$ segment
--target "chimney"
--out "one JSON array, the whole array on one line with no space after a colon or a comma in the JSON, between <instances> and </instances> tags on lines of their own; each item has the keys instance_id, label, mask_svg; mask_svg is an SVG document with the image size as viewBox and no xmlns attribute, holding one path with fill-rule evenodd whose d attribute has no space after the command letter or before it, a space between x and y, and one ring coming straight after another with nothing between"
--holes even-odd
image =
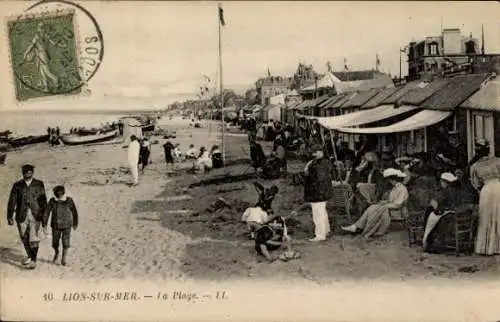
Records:
<instances>
[{"instance_id":1,"label":"chimney","mask_svg":"<svg viewBox=\"0 0 500 322\"><path fill-rule=\"evenodd\" d=\"M461 33L460 29L456 28L450 28L446 29L443 29L442 33L443 43L443 51L444 55L451 54L459 54L461 53L462 45L462 40Z\"/></svg>"}]
</instances>

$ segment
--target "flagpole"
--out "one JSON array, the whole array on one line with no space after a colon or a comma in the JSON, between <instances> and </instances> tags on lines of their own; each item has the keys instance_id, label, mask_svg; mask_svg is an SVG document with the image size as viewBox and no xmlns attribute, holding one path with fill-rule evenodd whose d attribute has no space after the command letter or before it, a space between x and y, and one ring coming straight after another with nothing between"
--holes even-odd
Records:
<instances>
[{"instance_id":1,"label":"flagpole","mask_svg":"<svg viewBox=\"0 0 500 322\"><path fill-rule=\"evenodd\" d=\"M224 139L225 129L224 114L223 110L224 106L223 87L223 76L222 71L223 73L222 62L222 50L221 29L222 25L221 16L221 4L219 4L218 9L218 30L219 52L219 74L220 84L219 82L220 88L220 97L222 128L222 156L224 168L226 163L225 160L225 144Z\"/></svg>"}]
</instances>

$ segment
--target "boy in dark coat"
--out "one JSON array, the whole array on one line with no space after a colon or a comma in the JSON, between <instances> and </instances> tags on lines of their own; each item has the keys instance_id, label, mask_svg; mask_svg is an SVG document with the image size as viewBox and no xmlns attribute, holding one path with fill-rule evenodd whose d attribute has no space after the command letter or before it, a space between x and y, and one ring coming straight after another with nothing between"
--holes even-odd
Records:
<instances>
[{"instance_id":1,"label":"boy in dark coat","mask_svg":"<svg viewBox=\"0 0 500 322\"><path fill-rule=\"evenodd\" d=\"M52 245L54 252L53 262L57 262L59 255L59 244L62 240L62 250L63 248L61 264L65 267L67 252L70 247L70 240L71 228L76 230L78 225L78 213L74 202L72 198L65 195L65 190L64 186L58 185L53 190L55 197L51 198L48 204L43 220L43 229L45 234L47 234L47 224L51 216L52 240Z\"/></svg>"}]
</instances>

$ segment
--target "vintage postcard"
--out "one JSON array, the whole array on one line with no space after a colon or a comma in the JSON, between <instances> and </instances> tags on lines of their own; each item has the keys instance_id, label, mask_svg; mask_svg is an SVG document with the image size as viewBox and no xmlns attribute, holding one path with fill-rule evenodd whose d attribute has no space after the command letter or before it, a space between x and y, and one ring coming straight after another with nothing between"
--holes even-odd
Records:
<instances>
[{"instance_id":1,"label":"vintage postcard","mask_svg":"<svg viewBox=\"0 0 500 322\"><path fill-rule=\"evenodd\" d=\"M1 2L0 89L0 321L500 321L500 31L498 2L386 2L94 1L48 0Z\"/></svg>"}]
</instances>

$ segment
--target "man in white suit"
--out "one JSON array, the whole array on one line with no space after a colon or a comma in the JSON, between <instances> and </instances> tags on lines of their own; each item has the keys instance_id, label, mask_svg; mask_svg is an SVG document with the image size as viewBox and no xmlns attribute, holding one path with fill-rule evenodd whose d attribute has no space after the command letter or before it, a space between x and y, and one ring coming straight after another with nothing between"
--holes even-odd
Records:
<instances>
[{"instance_id":1,"label":"man in white suit","mask_svg":"<svg viewBox=\"0 0 500 322\"><path fill-rule=\"evenodd\" d=\"M128 161L133 180L132 186L134 186L138 185L139 181L139 174L138 167L139 161L140 145L138 139L135 135L130 136L131 141L128 147Z\"/></svg>"}]
</instances>

